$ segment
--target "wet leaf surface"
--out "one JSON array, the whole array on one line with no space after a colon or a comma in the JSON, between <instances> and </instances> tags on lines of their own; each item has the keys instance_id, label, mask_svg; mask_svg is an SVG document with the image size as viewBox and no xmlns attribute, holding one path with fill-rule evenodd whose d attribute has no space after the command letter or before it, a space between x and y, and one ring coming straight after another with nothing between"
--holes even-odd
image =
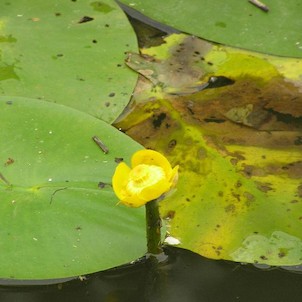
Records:
<instances>
[{"instance_id":1,"label":"wet leaf surface","mask_svg":"<svg viewBox=\"0 0 302 302\"><path fill-rule=\"evenodd\" d=\"M156 79L168 79L162 83L150 78L149 87L145 79L137 89L133 102L133 106L117 123L125 132L146 147L160 151L167 155L174 165L180 164L180 178L177 191L161 204L161 213L168 223L168 235L181 241L179 246L189 249L206 257L276 265L291 265L302 264L301 247L302 173L302 129L301 60L272 57L216 45L214 44L204 56L204 60L211 63L210 68L206 69L195 83L210 83L212 79L222 79L216 87L206 87L202 90L193 94L181 93L183 88L186 93L188 85L177 87L177 94L171 94L168 64L162 64L161 74L155 65L153 74ZM171 53L166 42L153 59L164 58L163 51L169 60ZM182 36L182 41L179 36L173 40L182 43L182 47L191 47L192 39ZM142 50L143 55L156 54L156 48ZM183 70L193 69L198 62L188 59L184 63L194 64ZM196 47L193 51L204 51Z\"/></svg>"},{"instance_id":2,"label":"wet leaf surface","mask_svg":"<svg viewBox=\"0 0 302 302\"><path fill-rule=\"evenodd\" d=\"M61 105L36 100L12 97L0 97L1 125L2 133L0 139L0 194L1 198L0 213L1 225L0 232L1 260L0 278L25 279L34 279L59 278L87 274L127 263L142 256L146 250L144 209L129 209L121 205L117 206L117 200L111 186L111 179L117 164L115 158L123 158L126 162L141 146L130 139L111 126L89 115ZM97 135L106 145L109 151L105 154L91 138Z\"/></svg>"},{"instance_id":3,"label":"wet leaf surface","mask_svg":"<svg viewBox=\"0 0 302 302\"><path fill-rule=\"evenodd\" d=\"M181 1L176 2L172 0L168 0L159 4L156 0L146 0L142 1L138 0L121 0L121 2L128 5L132 8L155 20L187 33L212 41L228 45L271 54L292 57L302 57L302 44L300 32L302 25L302 20L300 14L302 8L300 0L290 0L285 2L282 0L264 1L270 11L265 12L247 1L243 1L231 0L223 3L220 0L204 1L197 0Z\"/></svg>"},{"instance_id":4,"label":"wet leaf surface","mask_svg":"<svg viewBox=\"0 0 302 302\"><path fill-rule=\"evenodd\" d=\"M60 103L90 114L111 123L122 111L129 101L133 89L138 77L124 65L125 51L135 51L137 42L134 32L123 12L115 2L110 0L89 2L71 1L64 3L57 1L47 2L39 0L32 1L30 5L24 0L0 3L0 9L2 13L0 20L0 95L11 95L27 97Z\"/></svg>"}]
</instances>

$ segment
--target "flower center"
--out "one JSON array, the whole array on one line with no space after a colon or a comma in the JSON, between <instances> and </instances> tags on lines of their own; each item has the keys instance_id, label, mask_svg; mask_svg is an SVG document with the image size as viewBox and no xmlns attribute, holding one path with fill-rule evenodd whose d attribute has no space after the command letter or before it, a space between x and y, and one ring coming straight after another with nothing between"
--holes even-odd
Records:
<instances>
[{"instance_id":1,"label":"flower center","mask_svg":"<svg viewBox=\"0 0 302 302\"><path fill-rule=\"evenodd\" d=\"M127 185L127 190L128 192L133 194L137 194L142 191L142 189L153 185L165 178L165 173L163 169L161 167L153 165L140 164L131 170L129 177L129 181Z\"/></svg>"}]
</instances>

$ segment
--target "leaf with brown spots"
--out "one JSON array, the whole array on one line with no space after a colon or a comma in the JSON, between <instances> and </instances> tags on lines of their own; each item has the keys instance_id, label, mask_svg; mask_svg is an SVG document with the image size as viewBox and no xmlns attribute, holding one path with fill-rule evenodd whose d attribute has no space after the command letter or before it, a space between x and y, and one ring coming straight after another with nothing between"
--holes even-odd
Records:
<instances>
[{"instance_id":1,"label":"leaf with brown spots","mask_svg":"<svg viewBox=\"0 0 302 302\"><path fill-rule=\"evenodd\" d=\"M171 53L168 44L150 49L142 49L143 53L154 58L154 64L161 64L161 70L165 75L154 72L149 90L140 89L135 92L131 110L117 125L129 135L146 147L160 151L168 157L172 164L180 166L179 180L176 193L161 202L161 213L167 220L169 234L180 241L180 246L210 258L281 265L294 265L302 263L301 256L302 198L302 121L302 99L301 88L302 60L275 57L214 45L203 54L204 62L211 62L212 66L201 67L200 77L191 82L182 82L178 87L173 81L182 75L182 71L173 79L168 78L172 71L164 61L166 53L169 62ZM226 78L233 80L226 85L208 86L192 94L186 94L188 87L192 87L191 83L206 83L216 78L223 82ZM173 40L179 43L193 41L184 35ZM159 75L161 79L165 79L164 85L154 90L154 85L158 85ZM186 71L193 70L193 66L186 66L183 72L186 79ZM186 58L185 64L198 64ZM270 247L274 251L273 255L269 255ZM178 95L173 95L170 91L177 91ZM194 37L194 45L199 45ZM178 49L174 44L171 49Z\"/></svg>"}]
</instances>

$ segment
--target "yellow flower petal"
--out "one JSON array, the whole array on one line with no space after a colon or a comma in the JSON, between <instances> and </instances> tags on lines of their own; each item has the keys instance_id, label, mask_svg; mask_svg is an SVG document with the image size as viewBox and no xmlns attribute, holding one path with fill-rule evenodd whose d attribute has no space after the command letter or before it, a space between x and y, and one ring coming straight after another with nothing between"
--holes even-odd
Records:
<instances>
[{"instance_id":1,"label":"yellow flower petal","mask_svg":"<svg viewBox=\"0 0 302 302\"><path fill-rule=\"evenodd\" d=\"M172 168L167 158L160 153L153 150L140 150L135 153L134 154L131 160L132 168L140 164L153 165L157 166L162 167L169 179L172 171Z\"/></svg>"},{"instance_id":2,"label":"yellow flower petal","mask_svg":"<svg viewBox=\"0 0 302 302\"><path fill-rule=\"evenodd\" d=\"M135 153L132 158L132 170L123 162L118 165L114 174L112 182L114 191L122 204L132 207L138 207L143 205L150 201L158 198L162 195L170 190L177 182L178 170L178 166L172 168L168 160L161 154L152 150L142 150Z\"/></svg>"},{"instance_id":3,"label":"yellow flower petal","mask_svg":"<svg viewBox=\"0 0 302 302\"><path fill-rule=\"evenodd\" d=\"M171 185L166 179L162 179L153 185L148 187L146 187L141 191L140 196L142 198L148 201L150 201L158 198L165 193L170 190Z\"/></svg>"},{"instance_id":4,"label":"yellow flower petal","mask_svg":"<svg viewBox=\"0 0 302 302\"><path fill-rule=\"evenodd\" d=\"M145 205L148 201L145 200L136 195L127 196L124 196L123 200L120 200L120 204L121 203L129 207L139 207Z\"/></svg>"},{"instance_id":5,"label":"yellow flower petal","mask_svg":"<svg viewBox=\"0 0 302 302\"><path fill-rule=\"evenodd\" d=\"M178 171L179 167L178 165L174 167L172 171L170 179L171 185L172 187L175 186L178 180Z\"/></svg>"},{"instance_id":6,"label":"yellow flower petal","mask_svg":"<svg viewBox=\"0 0 302 302\"><path fill-rule=\"evenodd\" d=\"M118 198L121 200L123 199L125 195L124 188L128 181L130 172L131 170L124 162L120 162L116 168L115 172L112 179L112 183L113 189Z\"/></svg>"}]
</instances>

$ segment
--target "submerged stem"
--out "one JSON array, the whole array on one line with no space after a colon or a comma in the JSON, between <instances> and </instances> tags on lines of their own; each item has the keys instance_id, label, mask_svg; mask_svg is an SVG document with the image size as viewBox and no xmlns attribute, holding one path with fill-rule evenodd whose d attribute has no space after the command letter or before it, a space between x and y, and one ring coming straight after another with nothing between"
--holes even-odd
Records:
<instances>
[{"instance_id":1,"label":"submerged stem","mask_svg":"<svg viewBox=\"0 0 302 302\"><path fill-rule=\"evenodd\" d=\"M156 200L152 200L145 205L146 211L146 221L147 245L148 253L156 255L161 253L163 252L161 244L161 219L159 213L158 201Z\"/></svg>"}]
</instances>

